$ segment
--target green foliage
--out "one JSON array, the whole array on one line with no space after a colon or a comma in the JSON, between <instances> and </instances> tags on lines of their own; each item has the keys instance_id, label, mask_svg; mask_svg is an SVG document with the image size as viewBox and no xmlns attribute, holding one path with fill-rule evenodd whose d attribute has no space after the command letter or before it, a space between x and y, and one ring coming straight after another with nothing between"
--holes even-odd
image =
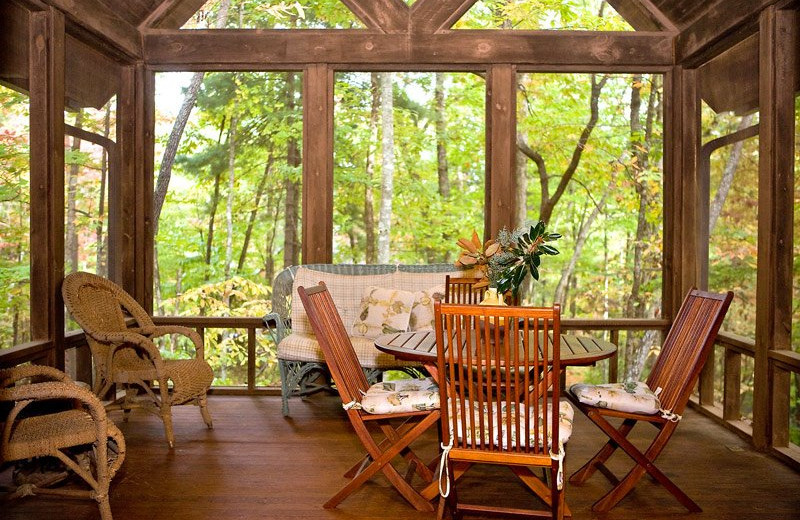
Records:
<instances>
[{"instance_id":1,"label":"green foliage","mask_svg":"<svg viewBox=\"0 0 800 520\"><path fill-rule=\"evenodd\" d=\"M559 254L559 250L546 242L551 242L561 238L561 233L547 233L545 221L539 220L536 224L520 227L511 232L504 228L498 235L497 241L501 247L501 252L491 258L490 264L498 273L494 280L499 293L505 293L511 289L514 299L519 296L520 289L525 278L529 273L534 280L539 280L539 270L542 255L554 256Z\"/></svg>"}]
</instances>

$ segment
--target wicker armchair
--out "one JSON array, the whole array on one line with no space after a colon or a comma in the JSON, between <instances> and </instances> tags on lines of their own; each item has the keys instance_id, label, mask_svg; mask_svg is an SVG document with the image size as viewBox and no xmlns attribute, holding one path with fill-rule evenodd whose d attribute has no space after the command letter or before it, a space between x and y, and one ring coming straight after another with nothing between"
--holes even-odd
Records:
<instances>
[{"instance_id":1,"label":"wicker armchair","mask_svg":"<svg viewBox=\"0 0 800 520\"><path fill-rule=\"evenodd\" d=\"M109 499L109 488L111 480L123 462L125 454L125 442L121 432L107 417L101 402L89 390L79 387L62 372L51 367L37 366L21 366L0 370L0 403L8 403L10 410L2 427L2 441L0 445L0 462L20 461L37 457L55 457L90 486L90 491L46 487L59 481L67 474L57 474L57 478L31 483L23 483L12 493L12 497L42 494L90 498L98 502L102 520L112 520ZM50 400L44 407L31 404ZM38 381L28 384L20 384L27 379ZM86 450L75 449L86 445Z\"/></svg>"},{"instance_id":2,"label":"wicker armchair","mask_svg":"<svg viewBox=\"0 0 800 520\"><path fill-rule=\"evenodd\" d=\"M155 326L151 318L137 302L117 285L106 279L89 273L77 272L66 276L62 288L64 301L71 315L85 331L95 365L94 391L102 400L117 384L125 388L125 395L106 406L106 411L123 409L126 418L132 408L140 408L160 416L164 423L166 436L170 446L174 446L171 406L186 404L198 404L207 427L212 429L212 421L207 406L207 392L213 380L213 371L204 358L203 342L198 333L190 328L178 326ZM179 334L187 337L194 343L196 354L194 359L164 360L152 339L169 334ZM136 326L128 328L127 318L133 318Z\"/></svg>"}]
</instances>

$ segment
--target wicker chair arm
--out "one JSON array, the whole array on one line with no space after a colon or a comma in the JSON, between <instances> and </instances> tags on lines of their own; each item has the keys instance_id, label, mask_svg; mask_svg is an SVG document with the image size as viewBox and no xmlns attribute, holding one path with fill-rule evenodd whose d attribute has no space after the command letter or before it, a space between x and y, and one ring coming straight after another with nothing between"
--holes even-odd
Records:
<instances>
[{"instance_id":1,"label":"wicker chair arm","mask_svg":"<svg viewBox=\"0 0 800 520\"><path fill-rule=\"evenodd\" d=\"M290 318L282 316L278 312L273 312L267 314L262 318L267 331L272 337L276 345L284 338L287 336L290 330ZM269 323L274 320L275 326L273 329Z\"/></svg>"},{"instance_id":2,"label":"wicker chair arm","mask_svg":"<svg viewBox=\"0 0 800 520\"><path fill-rule=\"evenodd\" d=\"M154 326L151 332L147 334L150 338L154 338L172 334L179 334L189 338L194 343L196 353L195 357L198 359L204 359L204 348L203 339L197 331L189 327L173 325Z\"/></svg>"},{"instance_id":3,"label":"wicker chair arm","mask_svg":"<svg viewBox=\"0 0 800 520\"><path fill-rule=\"evenodd\" d=\"M3 434L3 443L8 442L15 426L15 421L20 412L28 405L35 401L54 400L77 400L85 407L95 423L98 439L105 440L107 415L103 404L92 392L69 381L51 382L33 383L0 389L0 401L12 401L16 403L6 419Z\"/></svg>"},{"instance_id":4,"label":"wicker chair arm","mask_svg":"<svg viewBox=\"0 0 800 520\"><path fill-rule=\"evenodd\" d=\"M107 355L106 366L110 367L113 366L113 358L117 351L123 348L133 348L143 351L150 359L159 373L163 373L164 369L164 361L158 348L148 337L132 332L126 331L120 332L98 334L96 337L112 344Z\"/></svg>"},{"instance_id":5,"label":"wicker chair arm","mask_svg":"<svg viewBox=\"0 0 800 520\"><path fill-rule=\"evenodd\" d=\"M0 388L4 388L12 385L18 381L31 377L45 378L56 381L68 382L72 380L64 372L52 367L41 365L22 365L4 369L0 369Z\"/></svg>"}]
</instances>

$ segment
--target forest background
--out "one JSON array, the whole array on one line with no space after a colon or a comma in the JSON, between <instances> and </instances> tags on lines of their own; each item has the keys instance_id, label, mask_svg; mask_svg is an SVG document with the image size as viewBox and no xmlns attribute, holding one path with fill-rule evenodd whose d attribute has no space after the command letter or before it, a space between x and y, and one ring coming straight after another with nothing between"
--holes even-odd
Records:
<instances>
[{"instance_id":1,"label":"forest background","mask_svg":"<svg viewBox=\"0 0 800 520\"><path fill-rule=\"evenodd\" d=\"M159 315L260 316L270 311L271 282L280 268L300 263L302 184L302 72L158 73L154 216L157 224L154 307ZM657 74L561 74L520 72L517 76L517 191L518 223L541 218L564 237L557 243L562 255L544 260L541 281L527 288L526 301L539 305L560 301L566 317L660 317L663 245L662 76ZM485 80L480 72L339 72L335 73L334 156L334 263L418 263L453 262L458 254L457 239L483 229L485 164ZM711 158L709 289L735 291L736 298L723 327L741 336L754 337L757 233L758 137L719 149ZM0 284L7 289L0 299L0 349L28 340L29 214L27 97L0 85ZM86 270L106 275L108 147L115 140L116 105L113 97L104 108L67 110L65 122L96 137L90 143L80 131L67 139L65 271ZM477 3L454 28L632 30L606 3L599 0L485 0ZM268 3L243 0L210 0L184 28L361 28L360 22L337 0ZM242 384L246 375L246 337L236 330L215 330L205 336L217 386ZM620 377L640 379L659 349L659 334L622 334ZM758 114L716 113L703 104L703 143L758 123ZM258 385L277 385L275 347L268 334L259 335ZM752 360L744 358L742 416L751 415ZM794 318L800 317L800 262L795 261ZM792 408L794 443L800 442L800 408ZM600 381L600 368L583 370L572 377ZM795 250L800 254L800 211L794 210ZM166 355L180 355L183 345L164 344ZM800 351L800 327L793 327L793 348ZM795 375L792 402L796 403L800 383Z\"/></svg>"}]
</instances>

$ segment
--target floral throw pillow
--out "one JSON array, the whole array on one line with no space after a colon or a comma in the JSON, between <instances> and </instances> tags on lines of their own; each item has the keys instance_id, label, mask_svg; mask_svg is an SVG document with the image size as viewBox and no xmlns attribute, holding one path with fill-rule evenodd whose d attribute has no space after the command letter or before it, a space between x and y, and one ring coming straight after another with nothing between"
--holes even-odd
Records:
<instances>
[{"instance_id":1,"label":"floral throw pillow","mask_svg":"<svg viewBox=\"0 0 800 520\"><path fill-rule=\"evenodd\" d=\"M387 289L374 286L367 286L364 291L358 313L352 327L351 335L375 338L379 335L406 331L410 320L411 310L414 300L414 293L395 289Z\"/></svg>"},{"instance_id":2,"label":"floral throw pillow","mask_svg":"<svg viewBox=\"0 0 800 520\"><path fill-rule=\"evenodd\" d=\"M631 413L654 414L660 411L660 402L657 395L644 382L629 381L628 382L593 385L579 383L571 386L570 391L582 403L604 408Z\"/></svg>"},{"instance_id":3,"label":"floral throw pillow","mask_svg":"<svg viewBox=\"0 0 800 520\"><path fill-rule=\"evenodd\" d=\"M435 299L444 300L445 285L439 285L425 290L414 292L415 298L411 311L409 326L409 331L434 330L434 303Z\"/></svg>"}]
</instances>

